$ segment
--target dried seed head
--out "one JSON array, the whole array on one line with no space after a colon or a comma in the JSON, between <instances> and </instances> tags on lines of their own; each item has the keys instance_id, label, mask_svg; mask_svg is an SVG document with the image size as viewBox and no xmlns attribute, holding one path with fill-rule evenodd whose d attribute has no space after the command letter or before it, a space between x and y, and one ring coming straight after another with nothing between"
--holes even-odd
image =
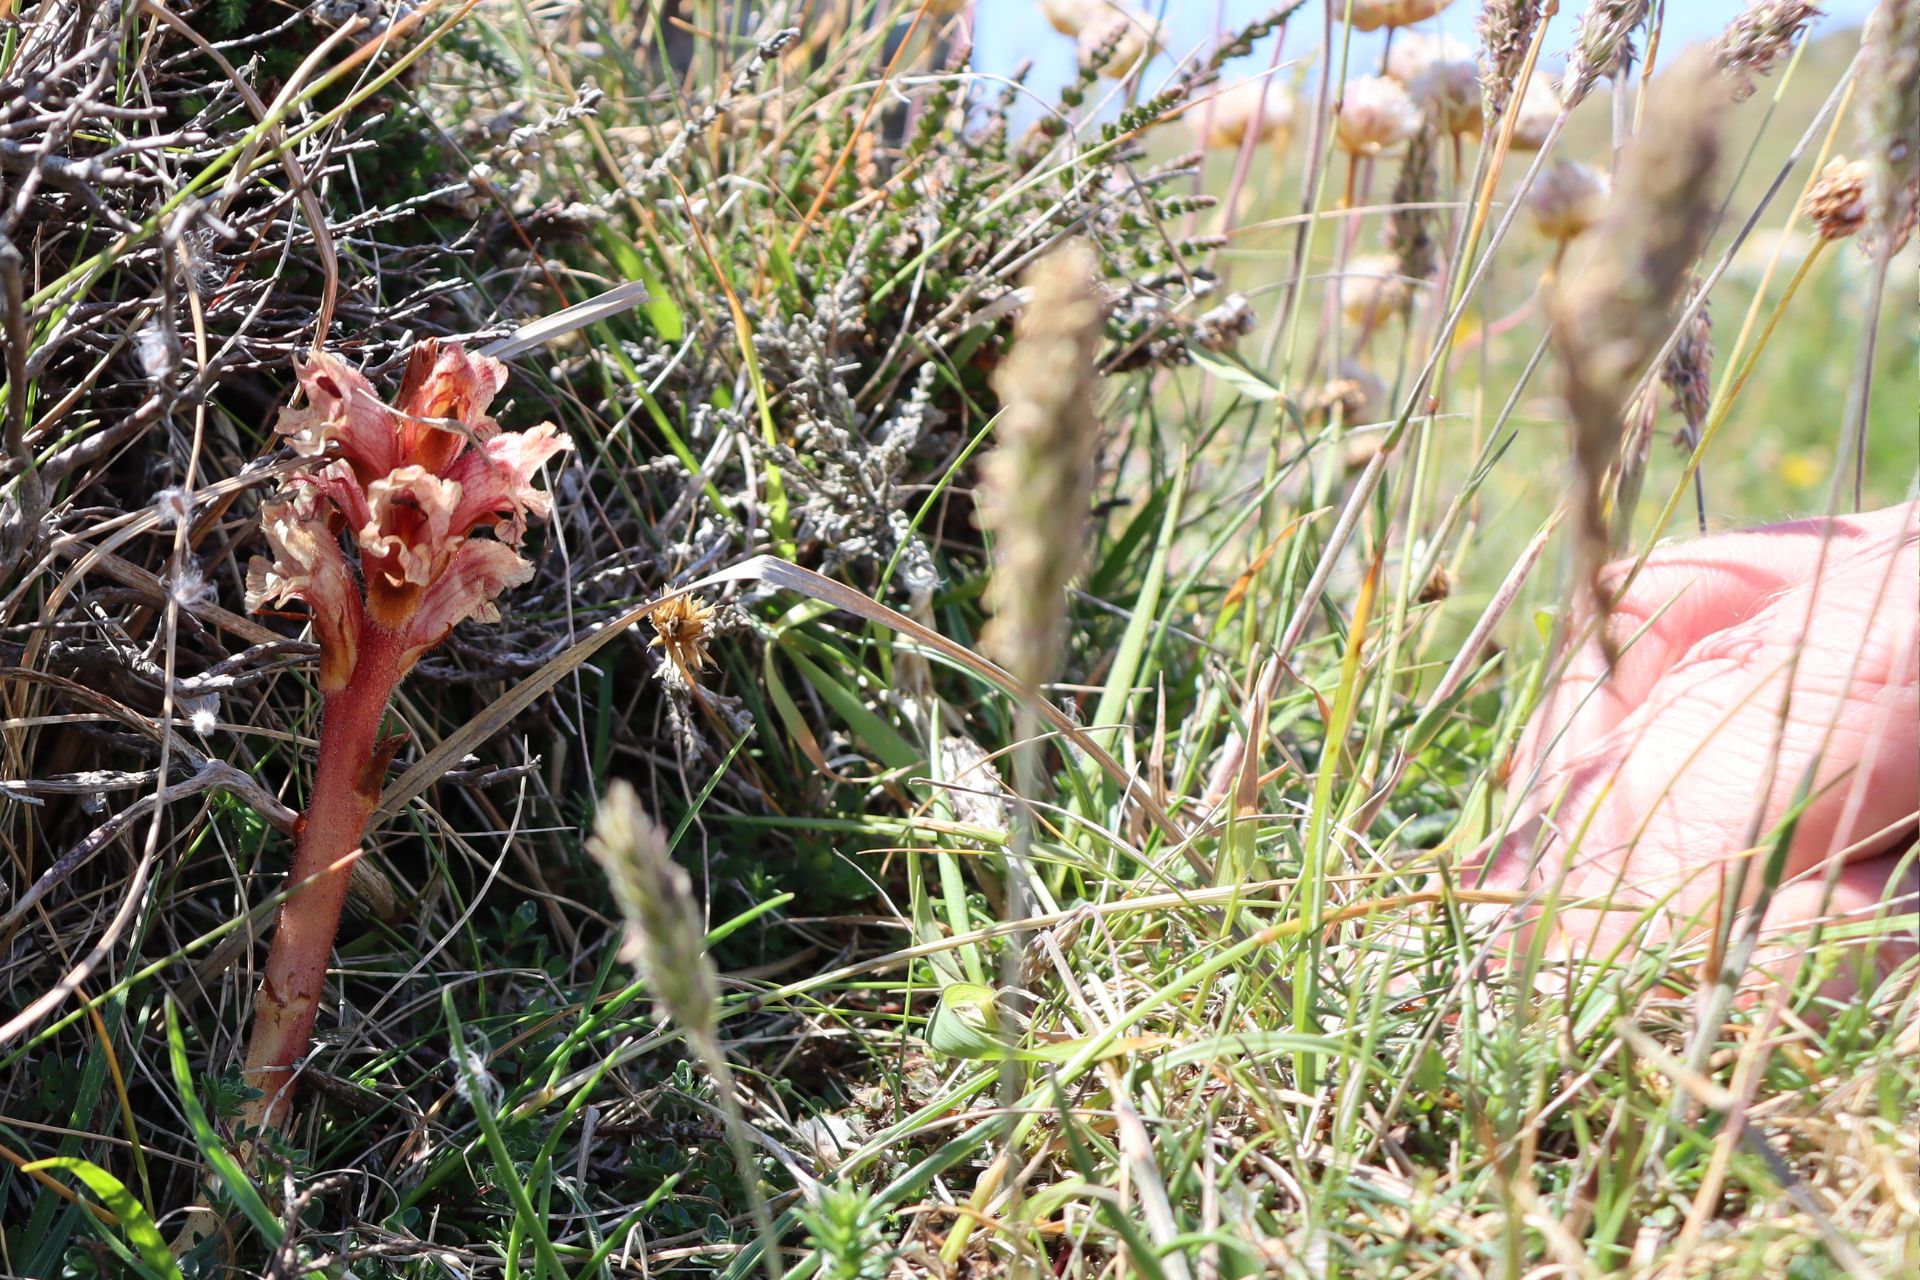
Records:
<instances>
[{"instance_id":1,"label":"dried seed head","mask_svg":"<svg viewBox=\"0 0 1920 1280\"><path fill-rule=\"evenodd\" d=\"M1481 82L1489 110L1497 114L1505 109L1542 15L1543 0L1486 0L1478 22L1481 45ZM1529 84L1540 83L1537 74Z\"/></svg>"},{"instance_id":2,"label":"dried seed head","mask_svg":"<svg viewBox=\"0 0 1920 1280\"><path fill-rule=\"evenodd\" d=\"M1866 193L1872 169L1868 162L1836 157L1828 162L1809 189L1802 203L1802 210L1820 237L1827 240L1843 239L1855 235L1866 221L1867 213Z\"/></svg>"},{"instance_id":3,"label":"dried seed head","mask_svg":"<svg viewBox=\"0 0 1920 1280\"><path fill-rule=\"evenodd\" d=\"M1338 377L1330 380L1306 397L1302 406L1303 416L1317 425L1327 421L1337 414L1341 423L1347 426L1377 422L1387 415L1387 387L1382 379L1364 366L1348 361L1343 363ZM1345 462L1348 471L1364 467L1379 450L1379 438L1375 436L1350 437Z\"/></svg>"},{"instance_id":4,"label":"dried seed head","mask_svg":"<svg viewBox=\"0 0 1920 1280\"><path fill-rule=\"evenodd\" d=\"M1863 89L1856 116L1862 154L1871 166L1866 195L1867 221L1865 229L1873 253L1890 258L1912 232L1920 190L1920 0L1880 0L1863 33L1863 58L1859 83Z\"/></svg>"},{"instance_id":5,"label":"dried seed head","mask_svg":"<svg viewBox=\"0 0 1920 1280\"><path fill-rule=\"evenodd\" d=\"M1562 273L1550 303L1554 340L1565 369L1566 398L1573 425L1583 547L1588 572L1597 572L1608 542L1601 497L1605 475L1619 454L1625 402L1669 330L1675 304L1692 273L1712 223L1727 89L1700 53L1685 56L1655 84L1643 129L1622 153L1617 185L1605 216L1588 238L1580 262Z\"/></svg>"},{"instance_id":6,"label":"dried seed head","mask_svg":"<svg viewBox=\"0 0 1920 1280\"><path fill-rule=\"evenodd\" d=\"M1733 20L1712 46L1714 64L1728 80L1733 100L1744 101L1755 91L1757 80L1767 74L1812 21L1823 13L1819 6L1806 0L1756 0L1741 14Z\"/></svg>"},{"instance_id":7,"label":"dried seed head","mask_svg":"<svg viewBox=\"0 0 1920 1280\"><path fill-rule=\"evenodd\" d=\"M1350 11L1344 0L1337 0L1333 10L1336 16L1344 14L1354 29L1364 31L1409 26L1436 15L1451 4L1453 0L1351 0Z\"/></svg>"},{"instance_id":8,"label":"dried seed head","mask_svg":"<svg viewBox=\"0 0 1920 1280\"><path fill-rule=\"evenodd\" d=\"M1412 299L1412 284L1400 259L1390 254L1368 254L1350 260L1340 278L1339 295L1342 313L1349 321L1369 329L1377 328L1406 309Z\"/></svg>"},{"instance_id":9,"label":"dried seed head","mask_svg":"<svg viewBox=\"0 0 1920 1280\"><path fill-rule=\"evenodd\" d=\"M1437 263L1438 248L1434 230L1438 212L1435 203L1437 192L1437 172L1431 131L1423 131L1409 142L1392 194L1386 239L1388 248L1399 263L1403 274L1416 279L1430 278Z\"/></svg>"},{"instance_id":10,"label":"dried seed head","mask_svg":"<svg viewBox=\"0 0 1920 1280\"><path fill-rule=\"evenodd\" d=\"M698 674L713 664L707 643L713 608L696 595L676 596L655 609L649 616L657 634L648 647L663 649L670 669L688 686L698 684Z\"/></svg>"},{"instance_id":11,"label":"dried seed head","mask_svg":"<svg viewBox=\"0 0 1920 1280\"><path fill-rule=\"evenodd\" d=\"M1199 148L1237 150L1251 134L1259 143L1271 143L1277 148L1284 148L1290 139L1295 113L1294 99L1284 85L1267 80L1241 82L1189 107L1185 118Z\"/></svg>"},{"instance_id":12,"label":"dried seed head","mask_svg":"<svg viewBox=\"0 0 1920 1280\"><path fill-rule=\"evenodd\" d=\"M1611 184L1606 172L1576 161L1555 160L1540 174L1527 198L1527 211L1534 227L1545 237L1563 243L1578 237L1598 223L1607 210Z\"/></svg>"},{"instance_id":13,"label":"dried seed head","mask_svg":"<svg viewBox=\"0 0 1920 1280\"><path fill-rule=\"evenodd\" d=\"M1370 157L1394 150L1417 133L1423 122L1422 112L1403 86L1388 77L1359 77L1345 83L1335 122L1337 140L1344 149L1356 156Z\"/></svg>"},{"instance_id":14,"label":"dried seed head","mask_svg":"<svg viewBox=\"0 0 1920 1280\"><path fill-rule=\"evenodd\" d=\"M615 781L601 804L586 850L601 865L626 925L621 957L641 970L661 1010L691 1036L710 1036L716 1021L715 975L705 948L705 933L687 872L671 859L668 834L650 818L630 784Z\"/></svg>"},{"instance_id":15,"label":"dried seed head","mask_svg":"<svg viewBox=\"0 0 1920 1280\"><path fill-rule=\"evenodd\" d=\"M1446 566L1437 564L1418 594L1418 602L1422 604L1431 604L1445 600L1450 596L1454 584L1453 575Z\"/></svg>"},{"instance_id":16,"label":"dried seed head","mask_svg":"<svg viewBox=\"0 0 1920 1280\"><path fill-rule=\"evenodd\" d=\"M1636 56L1632 41L1633 32L1646 21L1651 0L1591 0L1581 18L1573 47L1569 52L1561 96L1568 105L1576 105L1587 96L1598 83L1619 71Z\"/></svg>"},{"instance_id":17,"label":"dried seed head","mask_svg":"<svg viewBox=\"0 0 1920 1280\"><path fill-rule=\"evenodd\" d=\"M1677 438L1689 450L1698 442L1711 402L1712 343L1710 307L1704 300L1685 325L1680 340L1662 365L1661 380L1672 395L1673 408L1682 416L1684 426ZM1697 289L1699 282L1697 276L1687 291L1689 295Z\"/></svg>"},{"instance_id":18,"label":"dried seed head","mask_svg":"<svg viewBox=\"0 0 1920 1280\"><path fill-rule=\"evenodd\" d=\"M1098 451L1099 425L1094 413L1096 358L1106 308L1096 280L1096 260L1088 246L1075 241L1036 263L1024 276L1029 299L1017 322L1011 348L994 381L1003 408L997 427L999 445L984 463L980 498L983 516L995 538L997 562L986 595L994 616L983 638L990 651L1019 679L1035 685L1050 677L1057 663L1067 587L1081 566Z\"/></svg>"},{"instance_id":19,"label":"dried seed head","mask_svg":"<svg viewBox=\"0 0 1920 1280\"><path fill-rule=\"evenodd\" d=\"M1226 351L1256 327L1259 318L1246 294L1235 292L1227 295L1221 303L1201 314L1194 322L1194 341L1203 348L1214 351Z\"/></svg>"}]
</instances>

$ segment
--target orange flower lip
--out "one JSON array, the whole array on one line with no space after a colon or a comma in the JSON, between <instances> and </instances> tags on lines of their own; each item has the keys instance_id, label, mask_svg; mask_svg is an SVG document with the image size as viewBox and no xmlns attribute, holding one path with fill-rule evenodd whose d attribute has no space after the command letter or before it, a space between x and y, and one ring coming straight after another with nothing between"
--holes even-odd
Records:
<instances>
[{"instance_id":1,"label":"orange flower lip","mask_svg":"<svg viewBox=\"0 0 1920 1280\"><path fill-rule=\"evenodd\" d=\"M284 410L276 427L296 453L315 460L312 470L290 476L280 496L262 512L273 559L257 558L249 570L248 608L298 599L309 605L322 652L322 692L343 688L371 644L399 658L395 678L464 619L498 620L497 595L531 578L532 568L516 551L530 519L547 517L553 500L534 482L545 463L572 447L570 439L547 423L526 432L503 432L487 411L507 379L504 364L455 344L427 340L414 347L393 404L385 403L365 376L337 356L318 351L296 367L306 404ZM361 579L356 580L337 537L340 528L350 534L359 552ZM488 524L494 539L472 536Z\"/></svg>"}]
</instances>

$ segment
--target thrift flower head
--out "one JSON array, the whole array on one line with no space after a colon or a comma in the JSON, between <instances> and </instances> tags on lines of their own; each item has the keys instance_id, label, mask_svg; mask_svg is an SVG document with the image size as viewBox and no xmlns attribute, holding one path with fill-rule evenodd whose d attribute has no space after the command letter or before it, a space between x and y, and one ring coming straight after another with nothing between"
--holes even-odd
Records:
<instances>
[{"instance_id":1,"label":"thrift flower head","mask_svg":"<svg viewBox=\"0 0 1920 1280\"><path fill-rule=\"evenodd\" d=\"M320 682L324 694L345 688L362 656L377 649L400 675L463 620L497 621L496 597L531 577L532 568L516 551L530 518L547 516L552 497L533 485L538 468L572 443L548 424L524 433L505 433L487 412L507 373L498 361L430 340L416 345L392 406L384 403L364 376L337 357L319 351L297 368L307 403L284 411L276 429L297 453L316 460L312 471L293 474L261 515L273 558L255 558L248 572L247 604L252 610L298 598L309 606L322 652ZM359 575L351 568L338 538L348 532L359 550ZM484 525L495 534L491 539L471 536Z\"/></svg>"},{"instance_id":2,"label":"thrift flower head","mask_svg":"<svg viewBox=\"0 0 1920 1280\"><path fill-rule=\"evenodd\" d=\"M1338 143L1355 156L1375 156L1398 148L1420 129L1423 119L1421 111L1407 91L1397 81L1384 77L1360 77L1346 82L1335 121Z\"/></svg>"},{"instance_id":3,"label":"thrift flower head","mask_svg":"<svg viewBox=\"0 0 1920 1280\"><path fill-rule=\"evenodd\" d=\"M1409 94L1424 108L1442 131L1449 135L1479 136L1483 126L1482 93L1477 64L1469 55L1456 58L1437 56L1430 58L1408 85Z\"/></svg>"},{"instance_id":4,"label":"thrift flower head","mask_svg":"<svg viewBox=\"0 0 1920 1280\"><path fill-rule=\"evenodd\" d=\"M1066 36L1077 36L1108 8L1106 0L1038 0L1042 15L1055 30Z\"/></svg>"},{"instance_id":5,"label":"thrift flower head","mask_svg":"<svg viewBox=\"0 0 1920 1280\"><path fill-rule=\"evenodd\" d=\"M1526 90L1517 104L1510 104L1509 109L1517 113L1510 144L1515 151L1537 152L1544 145L1561 108L1561 102L1557 92L1544 74L1536 74L1529 78Z\"/></svg>"},{"instance_id":6,"label":"thrift flower head","mask_svg":"<svg viewBox=\"0 0 1920 1280\"><path fill-rule=\"evenodd\" d=\"M1283 148L1292 130L1295 111L1294 99L1284 86L1262 80L1250 80L1233 85L1188 108L1186 119L1199 146L1210 149L1239 149L1251 133L1258 142L1271 142Z\"/></svg>"},{"instance_id":7,"label":"thrift flower head","mask_svg":"<svg viewBox=\"0 0 1920 1280\"><path fill-rule=\"evenodd\" d=\"M1471 61L1474 53L1465 43L1449 35L1429 36L1416 32L1397 33L1386 57L1385 74L1405 86L1410 86L1435 62Z\"/></svg>"},{"instance_id":8,"label":"thrift flower head","mask_svg":"<svg viewBox=\"0 0 1920 1280\"><path fill-rule=\"evenodd\" d=\"M1369 254L1352 258L1340 279L1338 289L1342 312L1350 321L1370 328L1379 326L1406 309L1412 299L1412 284L1405 276L1399 259L1391 255Z\"/></svg>"},{"instance_id":9,"label":"thrift flower head","mask_svg":"<svg viewBox=\"0 0 1920 1280\"><path fill-rule=\"evenodd\" d=\"M1555 160L1540 176L1527 198L1527 210L1536 229L1547 238L1565 242L1578 237L1598 222L1605 212L1611 191L1611 181L1605 172L1575 161Z\"/></svg>"},{"instance_id":10,"label":"thrift flower head","mask_svg":"<svg viewBox=\"0 0 1920 1280\"><path fill-rule=\"evenodd\" d=\"M1077 35L1078 54L1082 63L1096 63L1100 75L1113 79L1121 79L1132 73L1135 67L1158 52L1162 37L1158 22L1150 17L1115 4L1091 9L1088 19Z\"/></svg>"},{"instance_id":11,"label":"thrift flower head","mask_svg":"<svg viewBox=\"0 0 1920 1280\"><path fill-rule=\"evenodd\" d=\"M1351 0L1351 10L1346 15L1353 29L1364 31L1408 26L1432 17L1449 6L1453 0ZM1334 12L1337 17L1345 11L1345 4L1335 4Z\"/></svg>"}]
</instances>

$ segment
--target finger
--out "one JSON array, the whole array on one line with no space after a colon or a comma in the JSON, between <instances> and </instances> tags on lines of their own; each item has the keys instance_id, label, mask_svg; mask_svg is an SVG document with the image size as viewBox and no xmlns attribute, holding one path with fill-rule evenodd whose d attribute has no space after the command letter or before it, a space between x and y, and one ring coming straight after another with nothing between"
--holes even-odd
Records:
<instances>
[{"instance_id":1,"label":"finger","mask_svg":"<svg viewBox=\"0 0 1920 1280\"><path fill-rule=\"evenodd\" d=\"M1549 774L1521 803L1514 831L1492 860L1495 879L1512 881L1519 867L1533 889L1564 879L1564 893L1655 907L1667 920L1651 936L1665 936L1674 921L1706 919L1741 850L1780 824L1812 769L1812 796L1798 820L1786 872L1795 875L1862 837L1907 823L1920 801L1920 675L1915 647L1916 587L1911 545L1895 559L1861 556L1823 579L1817 597L1805 589L1776 598L1744 622L1714 631L1690 647L1620 723ZM1567 936L1611 946L1627 938L1639 924L1631 914L1573 910L1555 922ZM1789 677L1794 689L1784 722L1780 716Z\"/></svg>"},{"instance_id":2,"label":"finger","mask_svg":"<svg viewBox=\"0 0 1920 1280\"><path fill-rule=\"evenodd\" d=\"M1898 852L1844 865L1830 894L1822 876L1815 875L1782 887L1774 896L1766 915L1762 945L1755 952L1750 971L1759 982L1793 983L1806 960L1805 949L1818 925L1829 940L1816 961L1820 968L1819 998L1842 1004L1873 988L1920 952L1920 941L1910 920L1920 902L1920 863Z\"/></svg>"},{"instance_id":3,"label":"finger","mask_svg":"<svg viewBox=\"0 0 1920 1280\"><path fill-rule=\"evenodd\" d=\"M1859 515L1801 520L1656 549L1637 575L1630 560L1617 563L1603 572L1603 583L1618 594L1607 633L1619 657L1611 670L1598 637L1586 640L1574 651L1562 676L1535 715L1515 755L1512 777L1523 782L1541 768L1575 757L1628 716L1681 656L1711 633L1748 620L1784 591L1809 583L1824 561L1827 572L1839 572L1863 556L1877 558L1892 554L1914 533L1915 506L1908 504Z\"/></svg>"}]
</instances>

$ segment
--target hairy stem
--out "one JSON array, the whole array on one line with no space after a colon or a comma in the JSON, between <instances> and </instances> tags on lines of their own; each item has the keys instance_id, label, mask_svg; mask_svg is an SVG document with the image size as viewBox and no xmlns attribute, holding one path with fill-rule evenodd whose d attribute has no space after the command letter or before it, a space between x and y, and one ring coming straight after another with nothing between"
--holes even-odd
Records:
<instances>
[{"instance_id":1,"label":"hairy stem","mask_svg":"<svg viewBox=\"0 0 1920 1280\"><path fill-rule=\"evenodd\" d=\"M353 674L344 688L325 694L319 753L309 805L301 820L289 882L294 888L279 910L267 964L257 998L245 1069L246 1084L262 1093L247 1102L241 1121L246 1127L282 1127L292 1098L295 1065L307 1052L355 858L368 820L379 801L387 752L380 750L379 726L399 674L390 645L363 645Z\"/></svg>"}]
</instances>

